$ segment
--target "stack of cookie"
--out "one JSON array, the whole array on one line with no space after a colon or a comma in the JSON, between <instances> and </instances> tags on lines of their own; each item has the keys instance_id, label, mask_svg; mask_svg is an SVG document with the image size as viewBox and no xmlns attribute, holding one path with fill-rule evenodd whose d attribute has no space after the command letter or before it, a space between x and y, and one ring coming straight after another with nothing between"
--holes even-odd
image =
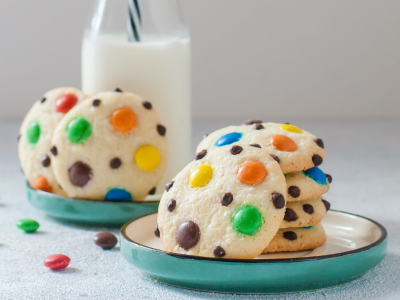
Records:
<instances>
[{"instance_id":1,"label":"stack of cookie","mask_svg":"<svg viewBox=\"0 0 400 300\"><path fill-rule=\"evenodd\" d=\"M325 243L326 237L323 228L319 223L329 208L329 203L320 196L329 189L329 183L324 173L317 168L323 161L325 154L323 141L310 133L290 124L264 123L257 120L247 121L243 126L232 126L218 130L204 138L197 148L196 160L188 165L167 187L160 203L156 235L159 235L166 250L174 252L196 255L232 258L253 258L262 252L295 251L313 249ZM255 208L257 212L247 213L247 206ZM255 180L242 180L242 174ZM258 175L261 170L266 170L264 177ZM246 164L255 165L251 168L243 169ZM192 180L199 180L201 184L192 184ZM241 226L249 228L240 230ZM263 178L258 181L253 178ZM282 185L286 188L282 192Z\"/></svg>"},{"instance_id":2,"label":"stack of cookie","mask_svg":"<svg viewBox=\"0 0 400 300\"><path fill-rule=\"evenodd\" d=\"M74 88L58 88L48 92L34 105L25 118L20 129L19 144L19 155L23 172L32 188L76 198L115 201L141 201L149 194L155 194L155 187L163 176L167 163L167 148L166 129L161 123L157 112L151 103L136 95L129 93L124 93L118 89L113 92L103 92L91 97Z\"/></svg>"}]
</instances>

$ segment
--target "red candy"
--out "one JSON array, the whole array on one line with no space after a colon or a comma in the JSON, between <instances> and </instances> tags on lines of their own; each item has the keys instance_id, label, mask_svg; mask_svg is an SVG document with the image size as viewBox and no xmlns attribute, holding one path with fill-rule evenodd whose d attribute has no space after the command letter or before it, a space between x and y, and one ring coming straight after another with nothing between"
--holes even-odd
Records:
<instances>
[{"instance_id":1,"label":"red candy","mask_svg":"<svg viewBox=\"0 0 400 300\"><path fill-rule=\"evenodd\" d=\"M76 95L69 93L70 94L65 94L59 97L56 101L55 106L55 110L58 112L63 113L67 113L78 101L78 99Z\"/></svg>"},{"instance_id":2,"label":"red candy","mask_svg":"<svg viewBox=\"0 0 400 300\"><path fill-rule=\"evenodd\" d=\"M44 261L44 265L49 268L53 270L57 270L66 268L69 264L70 263L70 259L68 256L61 254L53 254L55 255L48 256Z\"/></svg>"}]
</instances>

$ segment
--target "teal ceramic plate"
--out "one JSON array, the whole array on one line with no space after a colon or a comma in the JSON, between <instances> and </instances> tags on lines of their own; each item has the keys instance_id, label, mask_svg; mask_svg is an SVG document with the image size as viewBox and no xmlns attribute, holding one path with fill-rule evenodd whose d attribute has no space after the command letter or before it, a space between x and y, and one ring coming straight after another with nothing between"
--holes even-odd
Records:
<instances>
[{"instance_id":1,"label":"teal ceramic plate","mask_svg":"<svg viewBox=\"0 0 400 300\"><path fill-rule=\"evenodd\" d=\"M44 212L51 217L65 221L81 224L105 226L121 226L125 223L134 218L158 211L159 200L159 196L155 195L150 197L142 202L113 202L90 200L70 198L63 196L33 189L27 185L28 200L34 207Z\"/></svg>"},{"instance_id":2,"label":"teal ceramic plate","mask_svg":"<svg viewBox=\"0 0 400 300\"><path fill-rule=\"evenodd\" d=\"M387 233L384 227L376 222L361 216L339 211L329 211L322 223L327 234L327 241L325 245L314 250L288 253L264 254L253 260L239 259L234 260L226 259L208 258L176 254L164 251L159 238L155 237L153 231L156 224L157 213L134 219L123 226L121 230L121 251L126 260L135 266L142 275L157 281L171 285L186 288L207 291L233 293L275 293L294 292L319 289L343 284L359 278L382 261L386 254L387 244Z\"/></svg>"}]
</instances>

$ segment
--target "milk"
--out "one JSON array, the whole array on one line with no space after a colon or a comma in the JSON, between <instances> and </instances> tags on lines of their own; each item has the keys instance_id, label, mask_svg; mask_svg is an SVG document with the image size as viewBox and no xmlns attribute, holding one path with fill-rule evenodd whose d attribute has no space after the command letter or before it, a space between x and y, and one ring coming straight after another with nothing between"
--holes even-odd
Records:
<instances>
[{"instance_id":1,"label":"milk","mask_svg":"<svg viewBox=\"0 0 400 300\"><path fill-rule=\"evenodd\" d=\"M82 88L84 92L93 95L101 91L111 91L118 87L125 92L131 92L139 95L151 102L160 115L162 123L167 129L167 136L169 145L168 166L164 177L157 188L157 193L163 193L164 185L168 182L190 161L191 131L191 117L190 102L191 98L190 77L190 38L164 38L148 36L141 36L141 42L128 42L125 35L100 35L93 40L88 33L84 38L82 48Z\"/></svg>"}]
</instances>

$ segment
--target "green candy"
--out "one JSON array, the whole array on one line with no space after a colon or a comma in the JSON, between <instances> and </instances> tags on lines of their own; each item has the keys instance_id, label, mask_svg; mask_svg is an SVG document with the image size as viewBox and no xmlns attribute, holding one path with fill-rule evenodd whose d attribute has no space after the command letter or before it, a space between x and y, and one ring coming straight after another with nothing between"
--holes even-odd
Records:
<instances>
[{"instance_id":1,"label":"green candy","mask_svg":"<svg viewBox=\"0 0 400 300\"><path fill-rule=\"evenodd\" d=\"M36 231L39 227L39 223L34 220L30 219L21 219L16 222L16 226L20 229L27 233L32 233Z\"/></svg>"},{"instance_id":2,"label":"green candy","mask_svg":"<svg viewBox=\"0 0 400 300\"><path fill-rule=\"evenodd\" d=\"M78 144L80 144L84 142L91 136L92 132L92 127L89 121L87 121L84 117L80 116L78 116L71 120L67 125L66 130L68 139L73 143Z\"/></svg>"},{"instance_id":3,"label":"green candy","mask_svg":"<svg viewBox=\"0 0 400 300\"><path fill-rule=\"evenodd\" d=\"M261 212L255 207L250 205L242 205L236 209L232 215L231 224L233 228L236 232L248 235L253 235L257 233L261 229L263 217Z\"/></svg>"},{"instance_id":4,"label":"green candy","mask_svg":"<svg viewBox=\"0 0 400 300\"><path fill-rule=\"evenodd\" d=\"M41 129L39 123L36 121L31 121L28 125L27 132L26 130L27 139L28 143L33 145L37 143L39 139L41 133Z\"/></svg>"}]
</instances>

